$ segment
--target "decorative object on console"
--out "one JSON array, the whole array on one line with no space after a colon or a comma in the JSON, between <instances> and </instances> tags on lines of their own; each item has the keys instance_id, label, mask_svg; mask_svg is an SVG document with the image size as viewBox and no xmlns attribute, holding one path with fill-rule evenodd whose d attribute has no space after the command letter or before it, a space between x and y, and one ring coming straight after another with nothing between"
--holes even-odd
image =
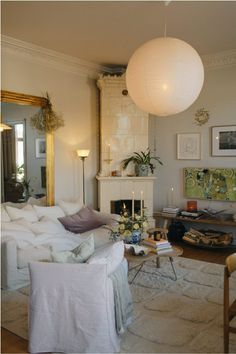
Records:
<instances>
[{"instance_id":1,"label":"decorative object on console","mask_svg":"<svg viewBox=\"0 0 236 354\"><path fill-rule=\"evenodd\" d=\"M194 48L187 43L176 38L166 37L166 23L165 26L165 33L163 37L153 39L145 43L134 52L129 61L126 73L126 81L129 94L139 108L146 112L154 114L158 116L166 116L175 114L185 110L196 100L200 93L204 82L204 68L200 57Z\"/></svg>"},{"instance_id":2,"label":"decorative object on console","mask_svg":"<svg viewBox=\"0 0 236 354\"><path fill-rule=\"evenodd\" d=\"M198 209L197 205L197 201L190 200L192 201L187 201L187 211L190 212L196 212Z\"/></svg>"},{"instance_id":3,"label":"decorative object on console","mask_svg":"<svg viewBox=\"0 0 236 354\"><path fill-rule=\"evenodd\" d=\"M90 150L86 149L87 150L77 150L77 155L81 158L83 167L83 202L85 205L85 178L84 163L86 158L88 157Z\"/></svg>"},{"instance_id":4,"label":"decorative object on console","mask_svg":"<svg viewBox=\"0 0 236 354\"><path fill-rule=\"evenodd\" d=\"M212 156L236 156L236 125L233 125L229 126L220 126L212 127Z\"/></svg>"},{"instance_id":5,"label":"decorative object on console","mask_svg":"<svg viewBox=\"0 0 236 354\"><path fill-rule=\"evenodd\" d=\"M182 134L177 134L177 159L190 160L200 160L201 158L201 138L200 133L180 133Z\"/></svg>"},{"instance_id":6,"label":"decorative object on console","mask_svg":"<svg viewBox=\"0 0 236 354\"><path fill-rule=\"evenodd\" d=\"M205 199L209 200L228 201L236 201L236 168L184 168L184 187L185 197L190 198Z\"/></svg>"},{"instance_id":7,"label":"decorative object on console","mask_svg":"<svg viewBox=\"0 0 236 354\"><path fill-rule=\"evenodd\" d=\"M126 169L128 165L132 162L135 166L137 169L137 175L140 176L148 176L149 168L150 170L153 175L155 167L151 160L156 160L159 164L163 165L159 157L155 156L151 156L151 152L150 148L147 148L146 151L141 151L140 153L136 152L135 152L129 157L125 159L121 162L123 169Z\"/></svg>"},{"instance_id":8,"label":"decorative object on console","mask_svg":"<svg viewBox=\"0 0 236 354\"><path fill-rule=\"evenodd\" d=\"M32 117L31 118L31 122L32 126L36 128L38 131L42 132L51 133L53 132L64 125L64 121L60 115L59 115L54 111L53 110L51 101L48 92L46 92L44 105L40 108L39 112L38 112Z\"/></svg>"},{"instance_id":9,"label":"decorative object on console","mask_svg":"<svg viewBox=\"0 0 236 354\"><path fill-rule=\"evenodd\" d=\"M196 124L200 126L206 123L209 119L210 115L209 116L209 111L208 111L203 108L199 109L198 109L195 114L195 118L194 118L196 122Z\"/></svg>"}]
</instances>

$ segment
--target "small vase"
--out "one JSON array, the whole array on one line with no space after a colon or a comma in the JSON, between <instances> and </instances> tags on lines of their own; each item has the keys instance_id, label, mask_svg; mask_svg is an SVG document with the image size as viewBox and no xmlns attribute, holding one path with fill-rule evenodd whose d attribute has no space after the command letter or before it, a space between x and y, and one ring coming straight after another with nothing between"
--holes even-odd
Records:
<instances>
[{"instance_id":1,"label":"small vase","mask_svg":"<svg viewBox=\"0 0 236 354\"><path fill-rule=\"evenodd\" d=\"M141 239L141 231L139 230L134 230L132 233L131 243L136 244L140 243Z\"/></svg>"},{"instance_id":2,"label":"small vase","mask_svg":"<svg viewBox=\"0 0 236 354\"><path fill-rule=\"evenodd\" d=\"M149 166L144 164L136 166L138 167L138 176L144 177L142 176L148 176L149 168Z\"/></svg>"}]
</instances>

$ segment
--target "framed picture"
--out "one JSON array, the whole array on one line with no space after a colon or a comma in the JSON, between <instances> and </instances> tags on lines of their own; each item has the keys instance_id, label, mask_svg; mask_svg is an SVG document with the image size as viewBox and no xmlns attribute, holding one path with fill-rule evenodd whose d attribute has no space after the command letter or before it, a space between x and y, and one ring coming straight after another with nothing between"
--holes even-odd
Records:
<instances>
[{"instance_id":1,"label":"framed picture","mask_svg":"<svg viewBox=\"0 0 236 354\"><path fill-rule=\"evenodd\" d=\"M212 127L212 156L236 156L236 125L227 126L220 126Z\"/></svg>"},{"instance_id":2,"label":"framed picture","mask_svg":"<svg viewBox=\"0 0 236 354\"><path fill-rule=\"evenodd\" d=\"M46 142L45 138L36 138L36 158L46 158Z\"/></svg>"},{"instance_id":3,"label":"framed picture","mask_svg":"<svg viewBox=\"0 0 236 354\"><path fill-rule=\"evenodd\" d=\"M184 169L184 196L187 198L222 201L236 201L236 168L215 168L201 167L195 168L189 167Z\"/></svg>"},{"instance_id":4,"label":"framed picture","mask_svg":"<svg viewBox=\"0 0 236 354\"><path fill-rule=\"evenodd\" d=\"M179 133L181 134L177 134L177 159L190 160L200 160L201 156L201 138L200 133Z\"/></svg>"}]
</instances>

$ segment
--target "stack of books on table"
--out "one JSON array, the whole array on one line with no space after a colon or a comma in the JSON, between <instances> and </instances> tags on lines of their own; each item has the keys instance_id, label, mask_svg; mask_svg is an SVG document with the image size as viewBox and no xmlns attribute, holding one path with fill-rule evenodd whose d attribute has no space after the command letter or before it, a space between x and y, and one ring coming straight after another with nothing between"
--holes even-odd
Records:
<instances>
[{"instance_id":1,"label":"stack of books on table","mask_svg":"<svg viewBox=\"0 0 236 354\"><path fill-rule=\"evenodd\" d=\"M204 213L201 211L191 211L191 212L183 210L184 211L181 211L180 215L184 217L197 218L198 218Z\"/></svg>"},{"instance_id":2,"label":"stack of books on table","mask_svg":"<svg viewBox=\"0 0 236 354\"><path fill-rule=\"evenodd\" d=\"M163 254L168 252L172 250L172 247L168 240L162 239L161 239L158 241L156 241L151 238L144 239L142 243L146 245L155 249L158 254Z\"/></svg>"},{"instance_id":3,"label":"stack of books on table","mask_svg":"<svg viewBox=\"0 0 236 354\"><path fill-rule=\"evenodd\" d=\"M162 211L162 215L163 214L167 216L174 217L179 213L181 209L177 207L164 207Z\"/></svg>"}]
</instances>

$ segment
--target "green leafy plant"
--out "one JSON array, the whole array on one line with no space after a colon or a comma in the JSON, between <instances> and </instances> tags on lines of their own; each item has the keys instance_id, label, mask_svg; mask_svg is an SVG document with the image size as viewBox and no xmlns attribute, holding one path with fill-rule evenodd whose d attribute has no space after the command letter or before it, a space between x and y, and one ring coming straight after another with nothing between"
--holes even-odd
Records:
<instances>
[{"instance_id":1,"label":"green leafy plant","mask_svg":"<svg viewBox=\"0 0 236 354\"><path fill-rule=\"evenodd\" d=\"M142 165L146 165L150 168L152 175L156 166L155 166L152 161L156 161L161 165L163 165L162 160L161 162L160 157L154 156L151 155L151 151L150 148L147 148L146 151L141 151L140 153L136 152L133 153L133 155L125 159L121 162L123 170L124 169L126 169L130 162L134 163L134 165L138 166Z\"/></svg>"},{"instance_id":2,"label":"green leafy plant","mask_svg":"<svg viewBox=\"0 0 236 354\"><path fill-rule=\"evenodd\" d=\"M53 110L51 101L48 93L46 91L46 104L42 107L40 109L32 118L31 116L31 123L33 127L34 127L41 132L50 133L54 131L63 126L64 126L64 121L60 115L58 114Z\"/></svg>"}]
</instances>

